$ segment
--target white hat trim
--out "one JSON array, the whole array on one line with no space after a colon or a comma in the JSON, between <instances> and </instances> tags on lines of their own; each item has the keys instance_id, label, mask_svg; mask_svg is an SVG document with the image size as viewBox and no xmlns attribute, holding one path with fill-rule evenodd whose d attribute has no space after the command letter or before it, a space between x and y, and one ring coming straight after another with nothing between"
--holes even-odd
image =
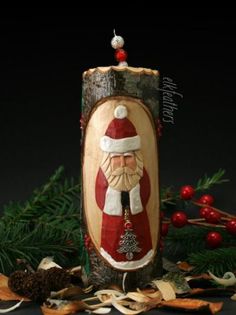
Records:
<instances>
[{"instance_id":1,"label":"white hat trim","mask_svg":"<svg viewBox=\"0 0 236 315\"><path fill-rule=\"evenodd\" d=\"M114 139L107 136L103 136L100 140L100 148L104 151L110 153L114 152L117 153L123 153L129 151L133 151L141 148L141 140L139 135L136 135L136 136L119 139Z\"/></svg>"}]
</instances>

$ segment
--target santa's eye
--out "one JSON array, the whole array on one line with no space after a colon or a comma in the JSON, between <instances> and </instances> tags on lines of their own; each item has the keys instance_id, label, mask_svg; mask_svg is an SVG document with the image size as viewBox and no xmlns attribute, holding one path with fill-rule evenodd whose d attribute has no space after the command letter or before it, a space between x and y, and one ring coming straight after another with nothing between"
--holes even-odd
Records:
<instances>
[{"instance_id":1,"label":"santa's eye","mask_svg":"<svg viewBox=\"0 0 236 315\"><path fill-rule=\"evenodd\" d=\"M124 157L133 157L135 155L131 152L126 152L128 153L124 153Z\"/></svg>"},{"instance_id":2,"label":"santa's eye","mask_svg":"<svg viewBox=\"0 0 236 315\"><path fill-rule=\"evenodd\" d=\"M111 153L111 158L115 157L119 157L123 154L114 153Z\"/></svg>"}]
</instances>

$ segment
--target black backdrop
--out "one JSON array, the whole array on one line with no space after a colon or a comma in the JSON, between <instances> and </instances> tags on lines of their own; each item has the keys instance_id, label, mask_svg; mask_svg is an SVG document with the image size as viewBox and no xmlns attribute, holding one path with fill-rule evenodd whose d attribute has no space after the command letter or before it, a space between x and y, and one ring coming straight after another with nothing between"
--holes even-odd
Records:
<instances>
[{"instance_id":1,"label":"black backdrop","mask_svg":"<svg viewBox=\"0 0 236 315\"><path fill-rule=\"evenodd\" d=\"M0 63L0 205L4 204L10 200L25 200L33 189L44 183L59 165L64 165L68 176L79 177L80 167L80 127L81 77L84 70L98 66L116 64L113 58L114 52L110 45L114 26L117 33L123 36L126 42L125 47L129 55L128 61L130 66L141 66L160 70L162 78L169 77L174 81L183 97L174 98L178 107L174 115L174 124L164 123L163 135L160 145L160 168L161 186L173 185L177 188L184 184L193 184L206 172L211 174L220 168L225 168L230 182L213 190L216 200L216 206L233 211L236 207L235 189L236 179L235 161L236 157L235 142L236 127L235 122L235 69L233 48L235 44L235 20L233 15L203 15L191 14L171 16L168 12L159 12L151 17L139 16L127 17L120 8L119 18L91 18L82 14L56 15L36 14L33 9L31 14L22 14L14 15L1 12L0 29L1 40Z\"/></svg>"}]
</instances>

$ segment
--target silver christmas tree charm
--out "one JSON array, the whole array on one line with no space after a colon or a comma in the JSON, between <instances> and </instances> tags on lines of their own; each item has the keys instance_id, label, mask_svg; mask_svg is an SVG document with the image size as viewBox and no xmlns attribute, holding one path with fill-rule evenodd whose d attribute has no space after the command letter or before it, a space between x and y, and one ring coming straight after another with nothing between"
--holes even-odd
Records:
<instances>
[{"instance_id":1,"label":"silver christmas tree charm","mask_svg":"<svg viewBox=\"0 0 236 315\"><path fill-rule=\"evenodd\" d=\"M120 246L118 250L116 251L119 253L123 253L127 254L125 255L127 260L132 260L134 256L134 253L139 253L141 250L142 249L137 246L139 245L137 240L136 239L136 235L134 234L132 229L128 228L125 230L125 234L121 235L121 238L119 244Z\"/></svg>"}]
</instances>

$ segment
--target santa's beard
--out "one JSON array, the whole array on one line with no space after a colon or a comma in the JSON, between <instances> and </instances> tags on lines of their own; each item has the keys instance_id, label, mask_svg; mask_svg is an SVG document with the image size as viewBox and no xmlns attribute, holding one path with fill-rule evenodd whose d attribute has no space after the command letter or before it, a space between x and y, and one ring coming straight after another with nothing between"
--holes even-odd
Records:
<instances>
[{"instance_id":1,"label":"santa's beard","mask_svg":"<svg viewBox=\"0 0 236 315\"><path fill-rule=\"evenodd\" d=\"M103 162L102 160L101 167L110 187L118 191L129 191L137 185L143 175L143 163L142 156L140 151L135 151L134 153L137 166L136 166L135 170L132 169L128 167L121 167L116 169L112 171L111 166L111 155L108 153L104 153Z\"/></svg>"}]
</instances>

